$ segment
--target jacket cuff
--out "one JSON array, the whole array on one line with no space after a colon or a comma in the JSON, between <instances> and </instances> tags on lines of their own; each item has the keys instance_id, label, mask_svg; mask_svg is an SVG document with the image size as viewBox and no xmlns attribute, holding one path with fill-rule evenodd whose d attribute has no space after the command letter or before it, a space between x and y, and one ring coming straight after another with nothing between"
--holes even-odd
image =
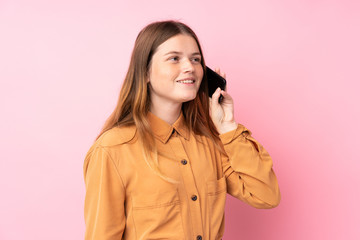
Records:
<instances>
[{"instance_id":1,"label":"jacket cuff","mask_svg":"<svg viewBox=\"0 0 360 240\"><path fill-rule=\"evenodd\" d=\"M237 128L233 130L219 135L221 142L222 140L223 145L229 144L230 143L235 139L242 135L245 137L249 135L251 135L251 131L246 128L246 127L241 124L238 124Z\"/></svg>"}]
</instances>

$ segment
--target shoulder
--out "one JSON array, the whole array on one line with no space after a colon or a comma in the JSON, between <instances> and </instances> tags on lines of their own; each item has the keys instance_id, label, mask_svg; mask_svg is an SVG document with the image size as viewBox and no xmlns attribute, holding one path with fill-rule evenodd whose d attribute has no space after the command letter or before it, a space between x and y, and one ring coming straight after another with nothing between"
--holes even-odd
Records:
<instances>
[{"instance_id":1,"label":"shoulder","mask_svg":"<svg viewBox=\"0 0 360 240\"><path fill-rule=\"evenodd\" d=\"M115 127L105 132L95 141L86 154L83 167L84 175L86 182L86 177L89 169L101 169L98 164L106 162L111 159L111 147L127 143L134 139L136 131L136 126L123 126L121 127Z\"/></svg>"},{"instance_id":2,"label":"shoulder","mask_svg":"<svg viewBox=\"0 0 360 240\"><path fill-rule=\"evenodd\" d=\"M133 126L128 126L114 127L111 129L103 133L96 141L96 145L102 147L109 147L124 144L130 141L134 138L136 132L136 128L133 124Z\"/></svg>"}]
</instances>

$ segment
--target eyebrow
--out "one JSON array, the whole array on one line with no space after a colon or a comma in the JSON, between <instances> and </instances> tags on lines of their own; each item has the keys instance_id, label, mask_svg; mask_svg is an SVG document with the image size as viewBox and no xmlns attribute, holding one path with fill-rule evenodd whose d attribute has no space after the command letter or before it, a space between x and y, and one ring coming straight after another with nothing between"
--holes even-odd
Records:
<instances>
[{"instance_id":1,"label":"eyebrow","mask_svg":"<svg viewBox=\"0 0 360 240\"><path fill-rule=\"evenodd\" d=\"M165 56L171 54L178 54L179 55L183 53L175 51L171 51L163 55ZM191 54L192 56L197 55L202 55L198 52L195 52Z\"/></svg>"}]
</instances>

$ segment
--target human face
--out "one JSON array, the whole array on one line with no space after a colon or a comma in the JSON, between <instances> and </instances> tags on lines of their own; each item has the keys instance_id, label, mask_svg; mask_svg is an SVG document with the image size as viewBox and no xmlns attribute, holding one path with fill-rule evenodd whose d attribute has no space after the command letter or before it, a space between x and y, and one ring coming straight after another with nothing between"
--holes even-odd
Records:
<instances>
[{"instance_id":1,"label":"human face","mask_svg":"<svg viewBox=\"0 0 360 240\"><path fill-rule=\"evenodd\" d=\"M203 69L201 63L201 55L195 39L188 35L180 34L170 38L159 46L152 57L149 70L149 76L148 80L150 89L150 97L152 105L177 104L193 100L196 96L202 80L203 74Z\"/></svg>"}]
</instances>

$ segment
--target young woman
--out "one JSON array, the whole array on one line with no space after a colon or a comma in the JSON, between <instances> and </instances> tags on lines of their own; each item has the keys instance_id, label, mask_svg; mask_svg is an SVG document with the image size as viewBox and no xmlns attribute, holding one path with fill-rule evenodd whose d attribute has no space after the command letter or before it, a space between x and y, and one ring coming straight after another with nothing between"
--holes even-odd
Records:
<instances>
[{"instance_id":1,"label":"young woman","mask_svg":"<svg viewBox=\"0 0 360 240\"><path fill-rule=\"evenodd\" d=\"M198 239L221 239L224 231L224 206L227 193L257 208L273 208L279 204L280 194L276 177L272 168L272 159L264 148L251 136L251 132L242 125L235 122L233 100L227 92L219 89L209 99L205 71L205 62L197 36L189 27L182 23L174 21L164 21L150 24L139 33L132 53L130 65L121 90L117 105L95 142L87 153L84 164L84 174L86 186L85 209L86 232L85 239ZM221 104L217 103L221 93L224 97Z\"/></svg>"}]
</instances>

